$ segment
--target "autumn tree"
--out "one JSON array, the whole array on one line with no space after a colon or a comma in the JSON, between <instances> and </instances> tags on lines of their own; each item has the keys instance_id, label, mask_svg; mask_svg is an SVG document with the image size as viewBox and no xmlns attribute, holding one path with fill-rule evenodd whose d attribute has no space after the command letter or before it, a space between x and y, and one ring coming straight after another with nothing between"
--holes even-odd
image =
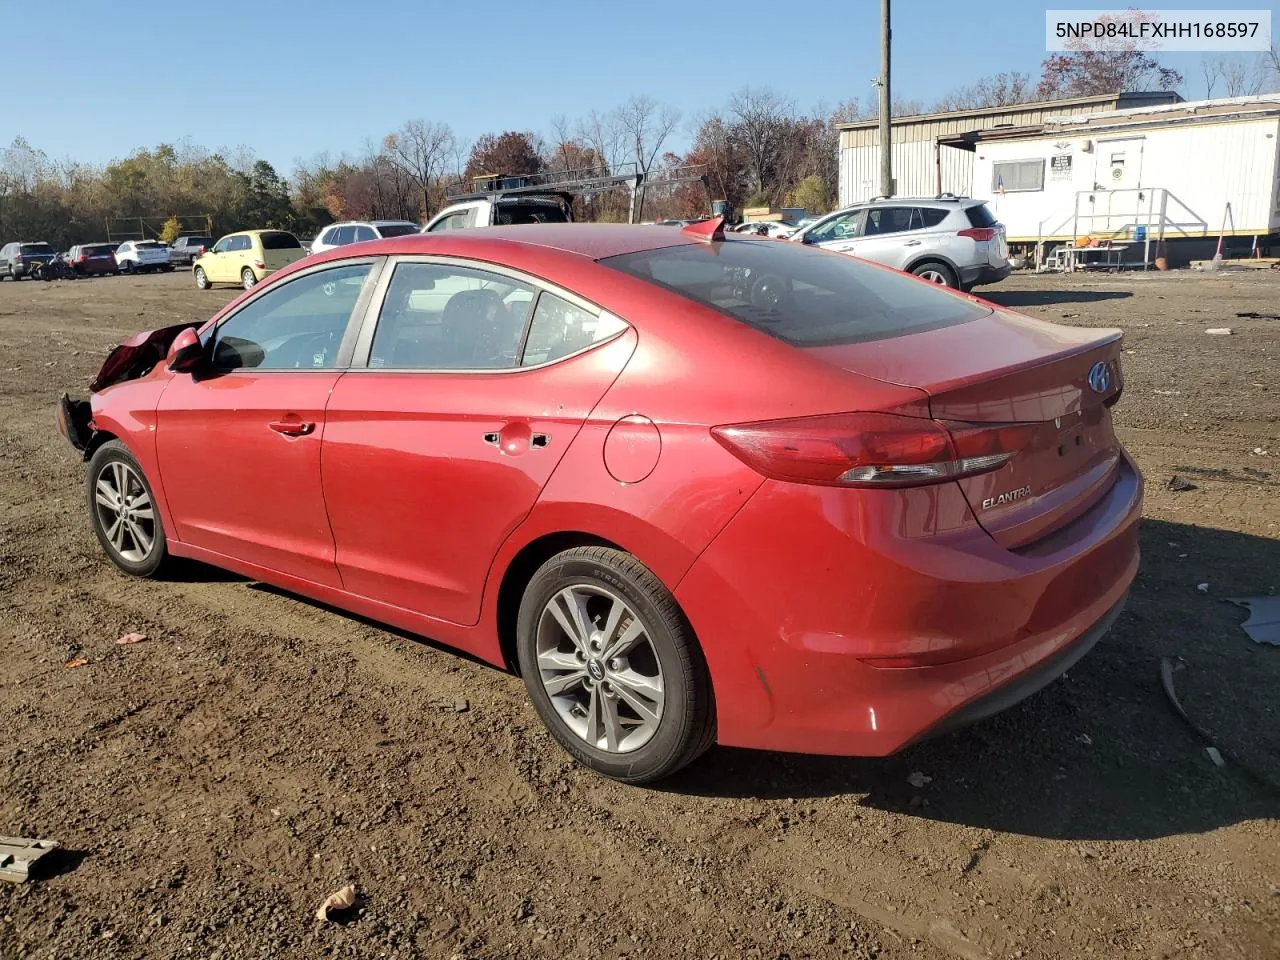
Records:
<instances>
[{"instance_id":1,"label":"autumn tree","mask_svg":"<svg viewBox=\"0 0 1280 960\"><path fill-rule=\"evenodd\" d=\"M527 132L507 131L497 135L486 134L478 139L470 153L463 175L466 180L486 174L515 176L535 174L542 170L544 163L534 144L535 136Z\"/></svg>"},{"instance_id":2,"label":"autumn tree","mask_svg":"<svg viewBox=\"0 0 1280 960\"><path fill-rule=\"evenodd\" d=\"M980 109L1025 103L1036 98L1036 89L1028 74L1016 71L999 73L980 79L972 84L958 88L939 100L930 108L931 112L939 112Z\"/></svg>"},{"instance_id":3,"label":"autumn tree","mask_svg":"<svg viewBox=\"0 0 1280 960\"><path fill-rule=\"evenodd\" d=\"M417 189L422 201L422 214L427 217L433 208L431 191L437 184L455 145L454 133L446 123L431 123L418 119L406 122L399 130L386 136L383 143L387 157L409 176Z\"/></svg>"},{"instance_id":4,"label":"autumn tree","mask_svg":"<svg viewBox=\"0 0 1280 960\"><path fill-rule=\"evenodd\" d=\"M1038 99L1053 99L1155 89L1172 91L1182 83L1183 77L1177 70L1164 66L1134 43L1109 41L1081 41L1071 41L1068 51L1053 53L1043 61L1041 78L1036 90ZM1125 21L1139 23L1151 18L1142 11L1133 9L1120 18L1101 17L1098 22L1105 23Z\"/></svg>"}]
</instances>

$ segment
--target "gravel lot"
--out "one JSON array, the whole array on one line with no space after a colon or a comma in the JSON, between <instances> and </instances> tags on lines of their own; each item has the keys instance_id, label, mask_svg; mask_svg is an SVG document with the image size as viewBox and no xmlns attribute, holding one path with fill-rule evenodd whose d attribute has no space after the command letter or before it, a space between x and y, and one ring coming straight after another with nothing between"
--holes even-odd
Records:
<instances>
[{"instance_id":1,"label":"gravel lot","mask_svg":"<svg viewBox=\"0 0 1280 960\"><path fill-rule=\"evenodd\" d=\"M197 292L186 274L0 286L0 834L54 838L67 849L40 882L0 886L0 958L291 957L779 957L1074 958L1089 956L1277 958L1280 948L1280 649L1251 643L1226 597L1274 593L1280 586L1280 320L1239 319L1237 312L1280 310L1280 274L1011 277L990 298L1055 322L1125 328L1127 389L1117 410L1122 437L1149 479L1141 570L1128 609L1111 635L1065 679L1003 716L885 760L824 759L718 749L659 790L621 787L573 766L540 727L518 680L424 642L201 566L168 583L128 580L104 559L86 524L82 462L55 432L52 404L65 388L81 395L108 349L132 331L207 316L236 291ZM1157 669L1161 656L1178 657L1177 689L1189 713L1250 768L1212 765L1201 741L1164 700ZM349 922L320 924L312 917L321 898L348 882L360 886L363 907ZM149 643L116 646L126 631L144 631ZM1175 474L1196 489L1166 489Z\"/></svg>"}]
</instances>

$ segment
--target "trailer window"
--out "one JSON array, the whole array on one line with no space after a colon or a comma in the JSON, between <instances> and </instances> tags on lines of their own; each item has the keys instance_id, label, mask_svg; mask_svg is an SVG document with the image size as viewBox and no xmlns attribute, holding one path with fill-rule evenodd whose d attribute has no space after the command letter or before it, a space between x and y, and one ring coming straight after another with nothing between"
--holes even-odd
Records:
<instances>
[{"instance_id":1,"label":"trailer window","mask_svg":"<svg viewBox=\"0 0 1280 960\"><path fill-rule=\"evenodd\" d=\"M996 193L1005 192L1023 192L1044 190L1044 169L1045 161L1041 159L1001 162L994 162L993 167L992 191Z\"/></svg>"}]
</instances>

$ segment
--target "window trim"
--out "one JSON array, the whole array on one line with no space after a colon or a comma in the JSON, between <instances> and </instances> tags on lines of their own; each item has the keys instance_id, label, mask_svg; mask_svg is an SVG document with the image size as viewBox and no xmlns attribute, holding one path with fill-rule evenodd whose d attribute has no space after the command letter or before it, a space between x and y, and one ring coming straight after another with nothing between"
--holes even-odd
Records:
<instances>
[{"instance_id":1,"label":"window trim","mask_svg":"<svg viewBox=\"0 0 1280 960\"><path fill-rule=\"evenodd\" d=\"M1012 188L1006 185L1002 188L1005 193L1021 193L1044 192L1046 180L1046 161L1044 157L1026 157L1022 158L992 161L991 191L994 196L996 192L997 167L1002 165L1039 164L1039 186L1030 188L1022 187Z\"/></svg>"},{"instance_id":2,"label":"window trim","mask_svg":"<svg viewBox=\"0 0 1280 960\"><path fill-rule=\"evenodd\" d=\"M357 373L438 376L464 375L471 376L511 375L540 370L566 361L616 340L633 329L633 325L622 317L577 294L543 278L493 262L458 256L430 255L397 255L387 257L364 311L347 374ZM430 264L489 272L532 287L534 292L521 334L516 365L504 368L443 368L435 369L367 366L380 312L396 268L401 264ZM557 296L599 318L604 314L616 317L623 325L617 333L604 340L596 341L577 351L536 365L522 366L519 362L523 355L538 300L543 292Z\"/></svg>"},{"instance_id":3,"label":"window trim","mask_svg":"<svg viewBox=\"0 0 1280 960\"><path fill-rule=\"evenodd\" d=\"M254 288L256 292L238 304L227 314L207 323L199 329L198 335L207 351L219 328L262 297L307 276L339 268L365 264L370 264L369 275L348 317L346 328L332 367L317 369L282 369L236 368L211 372L207 379L218 378L238 374L260 375L299 374L316 375L347 371L351 364L352 354L368 303L381 280L386 258L367 256L315 264L290 275L283 282L260 285Z\"/></svg>"}]
</instances>

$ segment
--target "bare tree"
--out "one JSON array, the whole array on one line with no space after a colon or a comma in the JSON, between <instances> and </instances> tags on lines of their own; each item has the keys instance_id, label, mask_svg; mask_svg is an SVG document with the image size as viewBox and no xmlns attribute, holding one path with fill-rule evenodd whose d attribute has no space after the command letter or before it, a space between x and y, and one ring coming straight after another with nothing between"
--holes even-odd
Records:
<instances>
[{"instance_id":1,"label":"bare tree","mask_svg":"<svg viewBox=\"0 0 1280 960\"><path fill-rule=\"evenodd\" d=\"M579 122L577 128L577 138L598 155L608 167L609 172L615 172L625 156L625 136L617 111L604 114L594 110Z\"/></svg>"},{"instance_id":2,"label":"bare tree","mask_svg":"<svg viewBox=\"0 0 1280 960\"><path fill-rule=\"evenodd\" d=\"M936 102L931 109L936 112L977 109L1024 103L1034 99L1034 89L1029 75L1018 71L1000 73L979 79L974 84L959 88Z\"/></svg>"},{"instance_id":3,"label":"bare tree","mask_svg":"<svg viewBox=\"0 0 1280 960\"><path fill-rule=\"evenodd\" d=\"M677 126L680 116L679 111L672 106L660 104L648 96L633 96L616 110L616 121L624 141L632 151L638 171L642 178L646 176L663 146ZM643 216L645 191L642 185L637 207L637 216Z\"/></svg>"},{"instance_id":4,"label":"bare tree","mask_svg":"<svg viewBox=\"0 0 1280 960\"><path fill-rule=\"evenodd\" d=\"M746 87L731 96L727 105L732 124L731 137L742 148L746 162L749 188L755 195L765 192L766 182L774 179L772 171L781 152L786 133L786 122L795 115L794 103L781 97L769 90Z\"/></svg>"},{"instance_id":5,"label":"bare tree","mask_svg":"<svg viewBox=\"0 0 1280 960\"><path fill-rule=\"evenodd\" d=\"M430 123L419 119L406 122L400 130L387 135L382 143L390 159L411 178L421 193L424 217L432 212L431 189L433 182L438 181L455 145L455 139L450 126L442 123Z\"/></svg>"}]
</instances>

